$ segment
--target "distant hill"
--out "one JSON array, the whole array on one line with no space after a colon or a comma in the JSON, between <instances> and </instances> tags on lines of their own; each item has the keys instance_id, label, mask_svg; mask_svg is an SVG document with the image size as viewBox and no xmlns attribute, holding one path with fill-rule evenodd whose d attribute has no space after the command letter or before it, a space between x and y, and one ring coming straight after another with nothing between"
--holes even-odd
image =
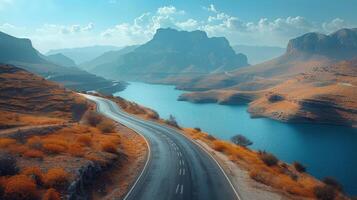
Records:
<instances>
[{"instance_id":1,"label":"distant hill","mask_svg":"<svg viewBox=\"0 0 357 200\"><path fill-rule=\"evenodd\" d=\"M188 32L167 28L165 29L158 29L152 40L138 47L133 51L121 56L118 60L100 65L94 68L91 72L107 77L111 78L127 80L156 81L171 76L185 76L211 73L231 70L248 65L247 58L244 54L236 54L230 45L227 39L223 37L215 37L209 38L205 32L201 31L196 31Z\"/></svg>"},{"instance_id":2,"label":"distant hill","mask_svg":"<svg viewBox=\"0 0 357 200\"><path fill-rule=\"evenodd\" d=\"M249 102L249 112L255 117L268 117L282 121L301 122L313 122L357 126L357 98L355 94L357 71L357 29L341 29L329 35L314 33L309 33L290 40L285 54L279 57L263 63L225 73L216 74L182 80L172 80L181 89L200 91L182 95L180 99L199 103L212 102L224 104L239 104Z\"/></svg>"},{"instance_id":3,"label":"distant hill","mask_svg":"<svg viewBox=\"0 0 357 200\"><path fill-rule=\"evenodd\" d=\"M98 45L96 46L92 46L76 48L75 48L55 49L48 52L45 54L48 55L56 54L60 53L69 58L75 61L76 64L79 65L85 62L87 62L101 55L106 52L111 51L113 51L121 49L121 47L111 46L104 46Z\"/></svg>"},{"instance_id":4,"label":"distant hill","mask_svg":"<svg viewBox=\"0 0 357 200\"><path fill-rule=\"evenodd\" d=\"M110 51L106 52L90 61L82 63L79 67L82 69L87 70L91 70L100 65L110 62L114 62L118 59L123 55L133 51L134 50L138 47L138 45L134 45L132 46L128 46L123 48L119 50Z\"/></svg>"},{"instance_id":5,"label":"distant hill","mask_svg":"<svg viewBox=\"0 0 357 200\"><path fill-rule=\"evenodd\" d=\"M54 54L46 56L46 59L51 62L58 65L68 67L76 67L76 66L75 62L71 59L67 57L60 53L56 54Z\"/></svg>"},{"instance_id":6,"label":"distant hill","mask_svg":"<svg viewBox=\"0 0 357 200\"><path fill-rule=\"evenodd\" d=\"M240 45L234 45L233 48L234 49L236 53L240 53L245 54L248 58L250 64L257 64L274 58L280 56L285 53L286 49L285 48L269 46L258 46Z\"/></svg>"},{"instance_id":7,"label":"distant hill","mask_svg":"<svg viewBox=\"0 0 357 200\"><path fill-rule=\"evenodd\" d=\"M52 80L62 84L69 88L79 90L106 90L110 89L115 90L119 90L124 88L126 84L118 84L87 72L74 67L71 68L58 65L51 62L47 60L47 57L41 54L35 49L34 49L30 40L17 38L4 33L0 32L0 63L5 64L11 64L16 66L27 70L31 72L39 75L49 80Z\"/></svg>"},{"instance_id":8,"label":"distant hill","mask_svg":"<svg viewBox=\"0 0 357 200\"><path fill-rule=\"evenodd\" d=\"M287 46L287 50L283 55L263 63L225 73L204 76L190 80L185 80L181 82L177 80L172 80L172 82L177 84L180 89L200 90L213 89L231 87L236 87L237 85L242 83L246 85L249 82L257 83L257 78L260 78L260 85L272 82L276 83L291 76L311 70L314 68L333 64L340 61L352 59L357 56L357 29L341 29L329 35L326 35L318 33L308 33L296 38L290 40ZM263 84L262 77L266 82Z\"/></svg>"}]
</instances>

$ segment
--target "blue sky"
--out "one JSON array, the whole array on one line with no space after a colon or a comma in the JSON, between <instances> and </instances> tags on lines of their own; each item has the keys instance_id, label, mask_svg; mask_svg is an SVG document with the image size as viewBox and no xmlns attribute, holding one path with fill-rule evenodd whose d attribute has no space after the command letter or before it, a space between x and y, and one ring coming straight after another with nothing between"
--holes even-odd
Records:
<instances>
[{"instance_id":1,"label":"blue sky","mask_svg":"<svg viewBox=\"0 0 357 200\"><path fill-rule=\"evenodd\" d=\"M86 46L98 44L122 46L143 43L150 39L159 27L171 27L184 30L205 30L209 36L226 36L231 44L265 45L274 46L285 46L289 39L310 31L329 33L343 27L355 27L357 22L357 1L353 0L221 0L214 1L202 0L189 1L165 0L57 0L0 0L0 31L19 37L27 37L31 39L35 47L44 53L50 49Z\"/></svg>"}]
</instances>

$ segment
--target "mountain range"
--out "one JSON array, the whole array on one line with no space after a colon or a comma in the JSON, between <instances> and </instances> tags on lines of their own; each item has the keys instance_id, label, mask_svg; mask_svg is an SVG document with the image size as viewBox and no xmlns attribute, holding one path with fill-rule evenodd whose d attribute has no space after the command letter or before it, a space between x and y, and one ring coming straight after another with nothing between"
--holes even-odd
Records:
<instances>
[{"instance_id":1,"label":"mountain range","mask_svg":"<svg viewBox=\"0 0 357 200\"><path fill-rule=\"evenodd\" d=\"M101 55L106 52L111 51L113 51L121 49L121 47L106 45L95 45L97 46L92 46L75 48L55 49L51 50L46 53L47 57L49 55L56 54L60 53L69 58L75 61L76 65L79 65L89 61Z\"/></svg>"},{"instance_id":2,"label":"mountain range","mask_svg":"<svg viewBox=\"0 0 357 200\"><path fill-rule=\"evenodd\" d=\"M144 44L137 47L133 50L125 54L118 56L118 58L105 63L100 63L91 69L90 72L109 78L124 80L136 80L153 82L162 80L172 76L186 76L199 75L232 70L248 65L247 57L242 54L236 54L230 45L227 39L223 37L215 37L209 38L205 32L201 31L180 31L169 28L164 29L160 28L151 40ZM93 66L90 62L88 66Z\"/></svg>"},{"instance_id":3,"label":"mountain range","mask_svg":"<svg viewBox=\"0 0 357 200\"><path fill-rule=\"evenodd\" d=\"M181 80L177 79L171 80L180 89L199 91L182 95L179 99L195 102L215 102L225 104L239 104L249 102L249 110L253 116L263 116L285 121L311 121L325 123L333 123L357 126L357 96L355 92L357 72L357 34L357 29L341 29L329 35L317 33L308 33L289 41L285 54L269 61L248 67L228 72L203 76L198 78Z\"/></svg>"},{"instance_id":4,"label":"mountain range","mask_svg":"<svg viewBox=\"0 0 357 200\"><path fill-rule=\"evenodd\" d=\"M28 39L17 38L4 33L0 31L0 63L5 64L11 64L39 75L49 80L55 81L64 85L69 88L79 90L100 90L111 91L123 89L126 86L123 83L119 84L95 75L91 74L76 67L68 67L58 64L73 65L73 61L70 60L62 55L56 55L47 57L38 52L32 45L31 41Z\"/></svg>"}]
</instances>

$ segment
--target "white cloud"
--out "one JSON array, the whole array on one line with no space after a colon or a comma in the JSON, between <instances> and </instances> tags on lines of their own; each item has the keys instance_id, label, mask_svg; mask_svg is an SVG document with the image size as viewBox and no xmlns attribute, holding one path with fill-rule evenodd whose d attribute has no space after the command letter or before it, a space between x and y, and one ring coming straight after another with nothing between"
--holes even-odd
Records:
<instances>
[{"instance_id":1,"label":"white cloud","mask_svg":"<svg viewBox=\"0 0 357 200\"><path fill-rule=\"evenodd\" d=\"M214 5L212 4L211 4L207 7L203 7L203 9L211 12L217 13L217 11Z\"/></svg>"},{"instance_id":2,"label":"white cloud","mask_svg":"<svg viewBox=\"0 0 357 200\"><path fill-rule=\"evenodd\" d=\"M244 21L235 16L220 11L212 4L205 8L207 12L203 20L194 18L183 10L178 9L173 6L163 6L152 12L147 12L142 14L131 21L117 24L102 30L98 30L93 23L65 25L55 24L45 24L34 29L30 29L26 27L21 27L7 23L0 25L0 30L18 37L29 37L33 42L34 46L43 52L53 49L96 45L115 45L120 46L144 43L152 38L158 28L170 27L183 30L201 30L206 31L209 36L225 36L233 44L263 45L278 46L286 46L288 40L310 31L318 31L324 33L330 33L344 27L350 27L354 24L349 24L342 19L338 18L329 21L317 23L309 20L301 16L294 16L272 19L264 18L254 21Z\"/></svg>"}]
</instances>

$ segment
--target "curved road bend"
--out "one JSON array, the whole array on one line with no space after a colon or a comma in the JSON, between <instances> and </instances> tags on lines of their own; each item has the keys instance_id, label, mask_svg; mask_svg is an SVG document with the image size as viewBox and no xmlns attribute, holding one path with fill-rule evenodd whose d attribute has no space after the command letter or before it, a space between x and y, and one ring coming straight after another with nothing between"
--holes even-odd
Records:
<instances>
[{"instance_id":1,"label":"curved road bend","mask_svg":"<svg viewBox=\"0 0 357 200\"><path fill-rule=\"evenodd\" d=\"M124 112L113 102L104 98L88 95L83 95L88 99L93 101L97 104L99 112L112 119L143 135L149 143L150 149L150 155L146 166L137 181L124 199L127 200L240 200L238 193L234 190L216 162L203 150L191 141L173 129L163 125L153 122L139 119Z\"/></svg>"}]
</instances>

